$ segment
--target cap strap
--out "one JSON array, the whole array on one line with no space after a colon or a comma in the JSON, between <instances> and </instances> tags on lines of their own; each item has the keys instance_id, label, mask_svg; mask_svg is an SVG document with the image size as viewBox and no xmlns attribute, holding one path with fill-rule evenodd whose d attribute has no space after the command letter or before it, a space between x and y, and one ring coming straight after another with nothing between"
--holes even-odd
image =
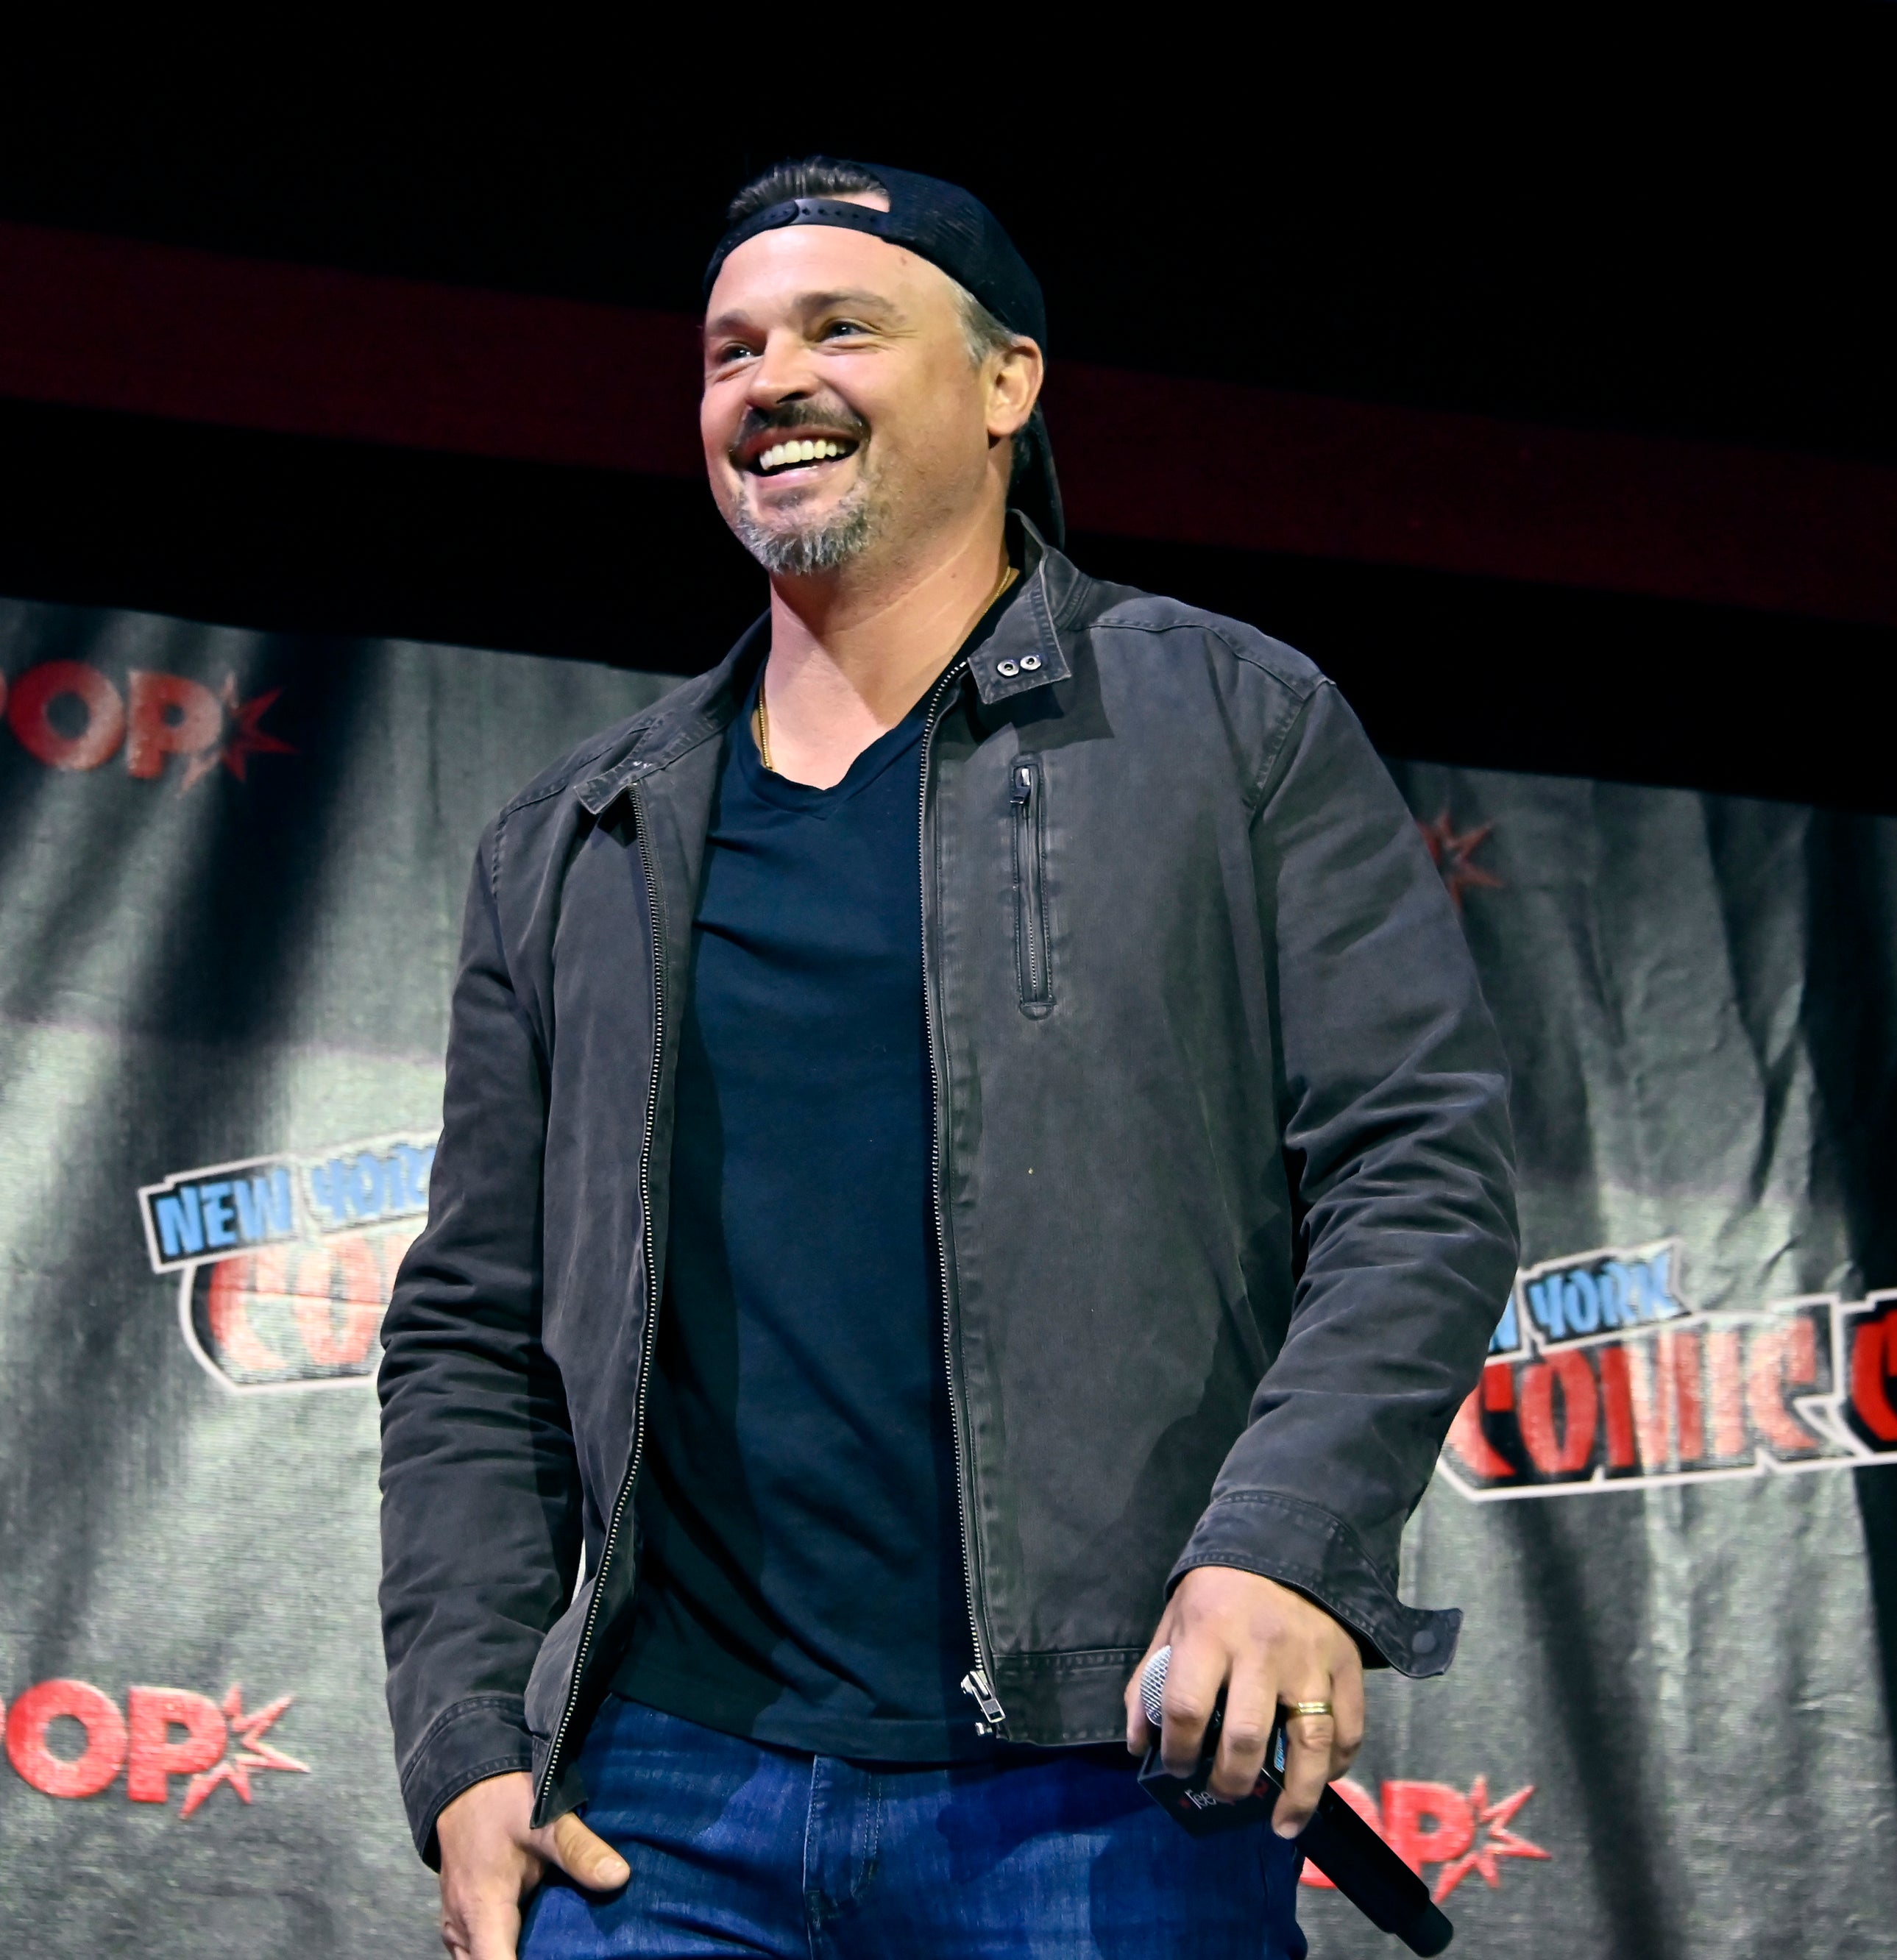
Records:
<instances>
[{"instance_id":1,"label":"cap strap","mask_svg":"<svg viewBox=\"0 0 1897 1960\"><path fill-rule=\"evenodd\" d=\"M767 207L734 226L721 239L711 258L705 274L705 288L707 298L726 258L739 246L765 231L801 224L813 224L858 231L897 244L909 245L913 241L902 234L906 228L895 226L890 212L853 202L816 198L797 198Z\"/></svg>"}]
</instances>

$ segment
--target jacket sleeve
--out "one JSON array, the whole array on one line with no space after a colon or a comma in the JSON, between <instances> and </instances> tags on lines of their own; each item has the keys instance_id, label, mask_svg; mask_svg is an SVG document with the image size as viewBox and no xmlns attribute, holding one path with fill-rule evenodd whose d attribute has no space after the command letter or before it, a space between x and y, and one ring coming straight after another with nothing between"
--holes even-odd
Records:
<instances>
[{"instance_id":1,"label":"jacket sleeve","mask_svg":"<svg viewBox=\"0 0 1897 1960\"><path fill-rule=\"evenodd\" d=\"M580 1555L581 1500L576 1462L561 1384L541 1345L541 1172L547 1109L546 1058L511 983L487 869L495 849L492 833L476 853L452 1006L441 1134L431 1176L428 1224L402 1264L384 1324L382 1369L382 1611L391 1713L403 1796L419 1851L437 1863L434 1820L447 1801L478 1779L530 1764L523 1695L542 1637L568 1602Z\"/></svg>"},{"instance_id":2,"label":"jacket sleeve","mask_svg":"<svg viewBox=\"0 0 1897 1960\"><path fill-rule=\"evenodd\" d=\"M1249 1422L1216 1479L1211 1501L1172 1575L1214 1563L1256 1571L1303 1590L1353 1631L1366 1656L1418 1675L1440 1672L1451 1659L1461 1615L1409 1608L1396 1595L1401 1532L1426 1486L1454 1413L1475 1382L1514 1276L1517 1251L1506 1064L1456 914L1406 806L1334 686L1317 686L1270 768L1253 826L1253 858L1275 1013L1280 1126L1298 1227L1292 1312L1283 1344L1252 1400Z\"/></svg>"}]
</instances>

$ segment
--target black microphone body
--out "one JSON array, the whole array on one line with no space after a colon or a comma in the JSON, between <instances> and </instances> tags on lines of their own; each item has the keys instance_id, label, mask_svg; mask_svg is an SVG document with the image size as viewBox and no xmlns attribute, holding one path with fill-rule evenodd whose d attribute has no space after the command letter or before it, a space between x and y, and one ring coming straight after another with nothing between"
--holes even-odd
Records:
<instances>
[{"instance_id":1,"label":"black microphone body","mask_svg":"<svg viewBox=\"0 0 1897 1960\"><path fill-rule=\"evenodd\" d=\"M1440 1955L1454 1937L1453 1924L1432 1900L1422 1880L1332 1787L1326 1786L1315 1812L1297 1841L1307 1859L1379 1929L1395 1936L1418 1955ZM1186 1830L1195 1835L1208 1835L1268 1822L1281 1786L1287 1746L1282 1717L1275 1723L1267 1745L1263 1772L1252 1794L1231 1803L1213 1796L1208 1789L1224 1713L1225 1695L1222 1689L1205 1733L1201 1758L1189 1778L1176 1778L1163 1768L1157 1743L1148 1750L1138 1779L1151 1798ZM1141 1701L1151 1727L1159 1729L1160 1698L1170 1647L1154 1656L1141 1680Z\"/></svg>"}]
</instances>

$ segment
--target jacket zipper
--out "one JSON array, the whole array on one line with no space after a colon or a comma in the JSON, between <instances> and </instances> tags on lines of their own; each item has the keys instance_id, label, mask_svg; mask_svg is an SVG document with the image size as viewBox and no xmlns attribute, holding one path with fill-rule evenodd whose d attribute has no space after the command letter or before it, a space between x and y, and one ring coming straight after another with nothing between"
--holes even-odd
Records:
<instances>
[{"instance_id":1,"label":"jacket zipper","mask_svg":"<svg viewBox=\"0 0 1897 1960\"><path fill-rule=\"evenodd\" d=\"M654 1044L651 1080L638 1166L638 1194L645 1236L649 1302L636 1391L632 1453L605 1536L586 1618L575 1654L567 1698L536 1799L536 1812L552 1787L578 1703L584 1670L604 1596L605 1582L629 1500L635 1489L642 1456L648 1392L655 1348L659 1305L658 1278L652 1258L653 1233L649 1178L664 1044L664 956L657 886L648 842L646 821L636 793L628 788L646 887L652 940Z\"/></svg>"},{"instance_id":2,"label":"jacket zipper","mask_svg":"<svg viewBox=\"0 0 1897 1960\"><path fill-rule=\"evenodd\" d=\"M1004 1734L1007 1716L993 1688L977 1608L974 1577L974 1551L967 1493L967 1470L958 1396L950 1304L950 1273L941 1185L944 1122L942 1073L937 1058L936 1015L928 978L928 800L933 735L950 688L966 670L966 659L957 659L942 676L931 698L921 738L918 812L918 853L925 1026L931 1090L932 1128L931 1188L941 1296L944 1354L950 1395L959 1524L961 1536L966 1602L975 1665L961 1679L960 1688L975 1701L980 1713L977 1733Z\"/></svg>"},{"instance_id":3,"label":"jacket zipper","mask_svg":"<svg viewBox=\"0 0 1897 1960\"><path fill-rule=\"evenodd\" d=\"M1017 978L1023 1006L1043 1004L1051 998L1051 973L1045 917L1039 769L1035 760L1017 758L1011 772L1010 794L1014 814L1014 838L1017 898Z\"/></svg>"}]
</instances>

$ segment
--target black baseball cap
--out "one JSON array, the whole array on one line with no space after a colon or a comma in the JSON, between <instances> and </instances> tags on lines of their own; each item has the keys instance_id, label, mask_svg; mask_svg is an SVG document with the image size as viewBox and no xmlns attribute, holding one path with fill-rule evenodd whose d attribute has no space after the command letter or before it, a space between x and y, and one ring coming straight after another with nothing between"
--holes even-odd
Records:
<instances>
[{"instance_id":1,"label":"black baseball cap","mask_svg":"<svg viewBox=\"0 0 1897 1960\"><path fill-rule=\"evenodd\" d=\"M797 224L818 224L858 231L902 247L933 263L970 293L1004 326L1048 349L1046 306L1039 283L998 221L979 200L960 186L925 175L873 164L855 164L885 190L891 208L886 212L833 197L800 197L779 202L743 219L726 232L711 256L703 283L707 298L725 259L739 245L765 231ZM1065 524L1058 485L1044 418L1038 406L1015 440L1020 449L1010 500L1056 548L1065 543Z\"/></svg>"}]
</instances>

